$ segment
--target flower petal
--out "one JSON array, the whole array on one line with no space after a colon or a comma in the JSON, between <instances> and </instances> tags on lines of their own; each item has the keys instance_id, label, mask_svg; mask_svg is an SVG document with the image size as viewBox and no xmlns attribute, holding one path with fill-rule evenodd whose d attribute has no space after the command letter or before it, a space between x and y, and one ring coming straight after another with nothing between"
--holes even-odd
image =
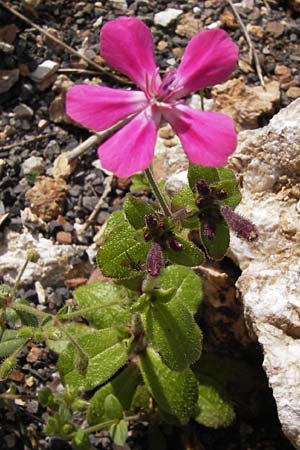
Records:
<instances>
[{"instance_id":1,"label":"flower petal","mask_svg":"<svg viewBox=\"0 0 300 450\"><path fill-rule=\"evenodd\" d=\"M157 132L158 124L160 120L160 113L153 114L149 108L136 116L127 124L101 145L98 149L98 155L104 168L112 172L120 177L127 177L139 171L143 170L149 166L153 158Z\"/></svg>"},{"instance_id":2,"label":"flower petal","mask_svg":"<svg viewBox=\"0 0 300 450\"><path fill-rule=\"evenodd\" d=\"M142 89L146 90L151 80L158 78L157 83L159 83L160 78L157 72L154 55L154 46L152 36L147 26L140 20L134 17L120 17L107 23L102 28L100 36L100 54L110 66L125 74Z\"/></svg>"},{"instance_id":3,"label":"flower petal","mask_svg":"<svg viewBox=\"0 0 300 450\"><path fill-rule=\"evenodd\" d=\"M238 59L238 48L226 32L220 29L202 31L192 38L186 48L180 64L176 72L176 78L174 82L174 86L176 91L176 98L182 97L190 93L205 87L209 87L215 84L225 81L233 71ZM177 84L179 89L175 88Z\"/></svg>"},{"instance_id":4,"label":"flower petal","mask_svg":"<svg viewBox=\"0 0 300 450\"><path fill-rule=\"evenodd\" d=\"M143 92L137 91L130 91L93 85L77 85L67 90L66 101L66 112L71 118L86 127L98 131L102 131L110 127L131 114L139 112L147 107L148 102Z\"/></svg>"},{"instance_id":5,"label":"flower petal","mask_svg":"<svg viewBox=\"0 0 300 450\"><path fill-rule=\"evenodd\" d=\"M169 122L176 133L179 137L183 147L190 161L195 164L206 166L219 166L224 164L229 156L235 149L237 142L237 138L233 120L225 114L213 112L204 112L199 110L195 110L185 105L178 105L171 110L163 112L164 118Z\"/></svg>"}]
</instances>

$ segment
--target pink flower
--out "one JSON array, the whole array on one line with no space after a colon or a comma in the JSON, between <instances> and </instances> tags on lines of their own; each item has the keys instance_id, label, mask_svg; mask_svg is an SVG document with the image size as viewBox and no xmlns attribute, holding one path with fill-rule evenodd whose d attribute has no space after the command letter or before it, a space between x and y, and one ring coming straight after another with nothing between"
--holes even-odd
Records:
<instances>
[{"instance_id":1,"label":"pink flower","mask_svg":"<svg viewBox=\"0 0 300 450\"><path fill-rule=\"evenodd\" d=\"M153 158L158 127L162 120L169 122L178 136L191 163L207 166L218 166L224 164L236 146L236 135L232 119L223 114L192 109L181 99L194 91L222 82L227 79L234 69L238 58L238 49L226 32L220 29L203 31L194 36L187 46L177 70L169 69L162 81L155 63L153 41L149 29L141 20L131 17L121 17L104 24L100 36L100 53L109 65L127 75L142 91L131 91L91 85L77 85L68 90L66 105L67 114L74 120L91 129L101 132L132 114L132 119L99 147L98 154L103 167L122 177L126 177L149 166Z\"/></svg>"}]
</instances>

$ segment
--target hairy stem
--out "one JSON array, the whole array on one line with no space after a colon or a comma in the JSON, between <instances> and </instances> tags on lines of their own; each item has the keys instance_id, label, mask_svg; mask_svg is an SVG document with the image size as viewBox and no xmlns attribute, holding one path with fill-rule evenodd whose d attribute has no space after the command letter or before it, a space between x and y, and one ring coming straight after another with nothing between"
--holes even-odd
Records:
<instances>
[{"instance_id":1,"label":"hairy stem","mask_svg":"<svg viewBox=\"0 0 300 450\"><path fill-rule=\"evenodd\" d=\"M150 168L144 169L149 183L161 207L164 213L167 217L171 217L172 213L168 205L166 200L163 195L156 181Z\"/></svg>"}]
</instances>

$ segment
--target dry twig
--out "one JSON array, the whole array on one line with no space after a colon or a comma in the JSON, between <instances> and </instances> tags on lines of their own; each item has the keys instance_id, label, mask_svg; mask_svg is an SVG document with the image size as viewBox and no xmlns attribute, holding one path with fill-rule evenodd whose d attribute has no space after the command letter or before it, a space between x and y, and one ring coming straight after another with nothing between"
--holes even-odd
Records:
<instances>
[{"instance_id":1,"label":"dry twig","mask_svg":"<svg viewBox=\"0 0 300 450\"><path fill-rule=\"evenodd\" d=\"M113 175L108 176L104 181L104 190L102 194L92 212L81 229L79 234L83 234L86 230L88 226L92 223L99 211L106 197L109 193L111 190L111 186L113 178Z\"/></svg>"},{"instance_id":2,"label":"dry twig","mask_svg":"<svg viewBox=\"0 0 300 450\"><path fill-rule=\"evenodd\" d=\"M24 139L24 140L7 145L3 146L0 146L0 150L3 151L11 150L12 149L16 147L23 146L33 142L47 138L52 136L56 136L57 134L57 132L53 132L55 131L44 134L41 134L28 139Z\"/></svg>"},{"instance_id":3,"label":"dry twig","mask_svg":"<svg viewBox=\"0 0 300 450\"><path fill-rule=\"evenodd\" d=\"M19 18L47 37L49 39L55 42L61 46L65 49L70 53L74 55L80 59L82 59L87 62L90 66L94 67L97 71L102 73L114 79L119 82L127 84L131 84L130 81L118 75L112 73L110 69L106 67L106 68L99 65L89 58L83 54L82 54L58 38L42 28L38 25L33 22L21 13L16 10L7 4L0 0L0 5Z\"/></svg>"},{"instance_id":4,"label":"dry twig","mask_svg":"<svg viewBox=\"0 0 300 450\"><path fill-rule=\"evenodd\" d=\"M254 58L255 65L256 69L260 82L263 87L265 87L265 83L263 78L262 71L259 59L256 50L249 34L246 27L241 18L232 0L227 0L229 5L232 9L234 14L240 25L244 34L250 49L251 55L251 60Z\"/></svg>"}]
</instances>

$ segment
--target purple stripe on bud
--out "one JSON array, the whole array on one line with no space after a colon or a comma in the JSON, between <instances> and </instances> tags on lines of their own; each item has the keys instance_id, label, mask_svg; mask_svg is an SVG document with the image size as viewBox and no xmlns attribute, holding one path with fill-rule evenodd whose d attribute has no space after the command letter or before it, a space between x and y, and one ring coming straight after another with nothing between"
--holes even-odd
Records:
<instances>
[{"instance_id":1,"label":"purple stripe on bud","mask_svg":"<svg viewBox=\"0 0 300 450\"><path fill-rule=\"evenodd\" d=\"M199 179L201 180L197 180L196 185L196 189L199 194L205 196L207 196L211 194L211 189L209 185L204 179Z\"/></svg>"},{"instance_id":2,"label":"purple stripe on bud","mask_svg":"<svg viewBox=\"0 0 300 450\"><path fill-rule=\"evenodd\" d=\"M183 250L183 244L178 241L177 239L172 236L168 238L168 240L170 248L173 250L178 252Z\"/></svg>"}]
</instances>

